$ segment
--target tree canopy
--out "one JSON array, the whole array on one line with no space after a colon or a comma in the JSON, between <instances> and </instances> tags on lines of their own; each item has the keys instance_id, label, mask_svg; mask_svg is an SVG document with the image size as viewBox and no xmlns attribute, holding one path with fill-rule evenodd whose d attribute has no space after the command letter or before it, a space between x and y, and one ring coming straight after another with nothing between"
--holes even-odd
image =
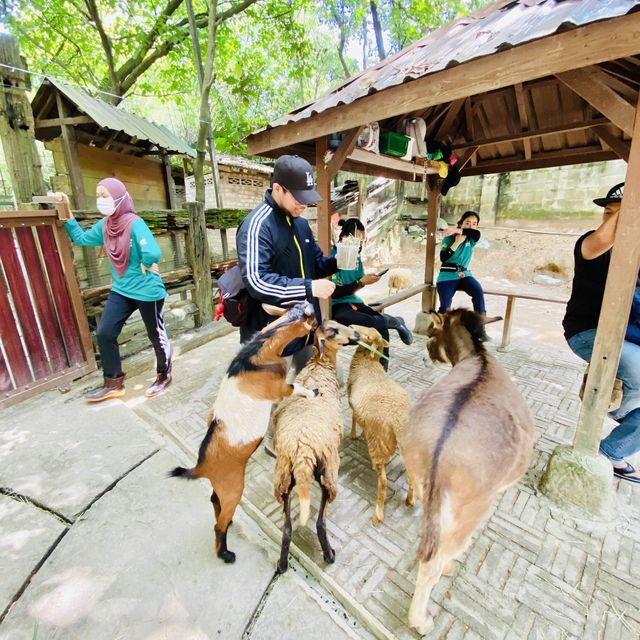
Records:
<instances>
[{"instance_id":1,"label":"tree canopy","mask_svg":"<svg viewBox=\"0 0 640 640\"><path fill-rule=\"evenodd\" d=\"M210 100L214 137L219 151L243 153L243 137L273 118L319 96L349 76L395 52L460 15L489 2L486 0L293 0L226 0L217 3L214 78ZM79 85L114 105L120 103L142 115L164 123L193 144L197 138L200 95L184 0L50 0L7 1L2 21L19 39L22 53L32 72L50 75ZM206 56L208 5L204 0L192 0L203 60Z\"/></svg>"}]
</instances>

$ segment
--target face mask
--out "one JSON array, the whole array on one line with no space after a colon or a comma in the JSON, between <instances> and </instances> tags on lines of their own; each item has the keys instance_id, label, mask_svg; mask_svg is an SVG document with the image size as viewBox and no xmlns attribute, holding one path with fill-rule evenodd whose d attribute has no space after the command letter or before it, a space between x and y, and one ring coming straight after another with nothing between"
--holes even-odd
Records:
<instances>
[{"instance_id":1,"label":"face mask","mask_svg":"<svg viewBox=\"0 0 640 640\"><path fill-rule=\"evenodd\" d=\"M116 208L124 198L124 196L118 200L117 204L112 197L97 197L96 204L98 210L103 216L108 216L114 213Z\"/></svg>"},{"instance_id":2,"label":"face mask","mask_svg":"<svg viewBox=\"0 0 640 640\"><path fill-rule=\"evenodd\" d=\"M97 208L100 213L105 216L108 216L114 213L116 207L113 198L109 197L98 197L96 203Z\"/></svg>"}]
</instances>

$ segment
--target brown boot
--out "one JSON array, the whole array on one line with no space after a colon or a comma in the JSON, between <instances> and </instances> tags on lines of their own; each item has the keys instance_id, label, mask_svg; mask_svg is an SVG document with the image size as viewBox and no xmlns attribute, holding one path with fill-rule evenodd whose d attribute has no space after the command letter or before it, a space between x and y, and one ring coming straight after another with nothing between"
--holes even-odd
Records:
<instances>
[{"instance_id":1,"label":"brown boot","mask_svg":"<svg viewBox=\"0 0 640 640\"><path fill-rule=\"evenodd\" d=\"M151 398L156 396L163 392L170 384L172 379L171 367L164 373L159 373L156 378L152 386L147 389L145 393L145 397Z\"/></svg>"},{"instance_id":2,"label":"brown boot","mask_svg":"<svg viewBox=\"0 0 640 640\"><path fill-rule=\"evenodd\" d=\"M117 377L104 377L103 385L92 390L83 396L87 402L100 402L111 398L122 397L125 393L124 382L125 374Z\"/></svg>"}]
</instances>

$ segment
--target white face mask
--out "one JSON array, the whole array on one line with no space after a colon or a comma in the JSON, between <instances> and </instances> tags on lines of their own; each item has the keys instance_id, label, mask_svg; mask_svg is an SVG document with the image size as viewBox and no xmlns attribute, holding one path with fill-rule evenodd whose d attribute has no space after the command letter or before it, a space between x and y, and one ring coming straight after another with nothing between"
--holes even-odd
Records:
<instances>
[{"instance_id":1,"label":"white face mask","mask_svg":"<svg viewBox=\"0 0 640 640\"><path fill-rule=\"evenodd\" d=\"M117 204L110 195L109 197L97 197L96 204L98 210L103 216L108 216L114 213L116 208L124 198L124 196L117 201Z\"/></svg>"}]
</instances>

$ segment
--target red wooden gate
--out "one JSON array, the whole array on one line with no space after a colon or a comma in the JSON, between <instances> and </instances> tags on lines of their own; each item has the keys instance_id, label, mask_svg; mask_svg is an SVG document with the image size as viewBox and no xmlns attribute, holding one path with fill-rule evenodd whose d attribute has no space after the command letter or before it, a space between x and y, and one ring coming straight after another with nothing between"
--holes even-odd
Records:
<instances>
[{"instance_id":1,"label":"red wooden gate","mask_svg":"<svg viewBox=\"0 0 640 640\"><path fill-rule=\"evenodd\" d=\"M57 211L53 210L0 212L0 409L95 370L96 364L88 325L73 264L70 246Z\"/></svg>"}]
</instances>

